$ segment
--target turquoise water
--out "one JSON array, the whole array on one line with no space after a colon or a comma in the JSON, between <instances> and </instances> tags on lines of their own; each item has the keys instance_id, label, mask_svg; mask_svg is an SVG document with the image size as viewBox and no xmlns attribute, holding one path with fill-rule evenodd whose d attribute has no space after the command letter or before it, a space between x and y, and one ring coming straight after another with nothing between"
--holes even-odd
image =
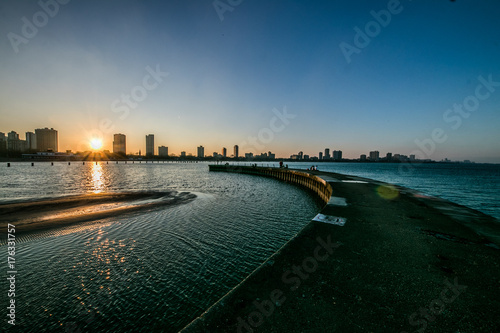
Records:
<instances>
[{"instance_id":1,"label":"turquoise water","mask_svg":"<svg viewBox=\"0 0 500 333\"><path fill-rule=\"evenodd\" d=\"M274 180L248 175L209 172L207 163L173 164L94 164L37 163L32 168L29 163L13 163L11 168L0 168L0 199L2 203L59 197L74 194L133 191L186 191L196 194L196 199L186 204L144 210L101 220L18 238L16 258L18 277L16 288L17 325L9 332L176 332L204 311L243 279L310 221L320 208L319 203L297 187ZM413 188L430 195L436 195L500 218L500 165L483 165L432 164L416 166L411 174L402 172L397 164L318 163L318 169L366 177ZM288 163L290 168L306 169L311 163ZM6 298L1 298L1 307L6 306ZM1 246L5 258L7 246ZM2 284L2 292L6 292L7 284Z\"/></svg>"}]
</instances>

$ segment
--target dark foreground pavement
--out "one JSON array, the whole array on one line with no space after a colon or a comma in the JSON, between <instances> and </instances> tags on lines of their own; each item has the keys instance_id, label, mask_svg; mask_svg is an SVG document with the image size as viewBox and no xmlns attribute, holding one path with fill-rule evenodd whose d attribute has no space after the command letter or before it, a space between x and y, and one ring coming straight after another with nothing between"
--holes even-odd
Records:
<instances>
[{"instance_id":1,"label":"dark foreground pavement","mask_svg":"<svg viewBox=\"0 0 500 333\"><path fill-rule=\"evenodd\" d=\"M183 330L184 333L193 332L497 332L500 328L500 223L493 218L481 213L440 199L423 196L411 190L360 178L320 172L311 172L329 181L333 189L333 197L345 198L347 206L342 206L342 199L335 200L320 213L344 218L348 221L343 226L313 221L239 285Z\"/></svg>"}]
</instances>

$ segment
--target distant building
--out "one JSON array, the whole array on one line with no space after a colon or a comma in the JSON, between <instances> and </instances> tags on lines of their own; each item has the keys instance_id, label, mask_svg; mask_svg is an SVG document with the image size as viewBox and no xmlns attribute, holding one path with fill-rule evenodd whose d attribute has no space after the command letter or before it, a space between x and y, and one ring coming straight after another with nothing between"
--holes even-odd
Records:
<instances>
[{"instance_id":1,"label":"distant building","mask_svg":"<svg viewBox=\"0 0 500 333\"><path fill-rule=\"evenodd\" d=\"M248 159L253 159L253 153L245 153L245 158Z\"/></svg>"},{"instance_id":2,"label":"distant building","mask_svg":"<svg viewBox=\"0 0 500 333\"><path fill-rule=\"evenodd\" d=\"M118 133L119 134L114 134L113 147L113 153L118 154L126 155L126 137L124 134Z\"/></svg>"},{"instance_id":3,"label":"distant building","mask_svg":"<svg viewBox=\"0 0 500 333\"><path fill-rule=\"evenodd\" d=\"M184 151L182 151L180 156L183 158L187 157L186 156L186 152Z\"/></svg>"},{"instance_id":4,"label":"distant building","mask_svg":"<svg viewBox=\"0 0 500 333\"><path fill-rule=\"evenodd\" d=\"M18 134L14 131L12 131L8 133L7 140L7 148L9 151L16 152L23 152L27 150L27 145L25 140L20 140Z\"/></svg>"},{"instance_id":5,"label":"distant building","mask_svg":"<svg viewBox=\"0 0 500 333\"><path fill-rule=\"evenodd\" d=\"M147 135L146 136L146 157L153 157L155 154L154 138L154 134L149 134Z\"/></svg>"},{"instance_id":6,"label":"distant building","mask_svg":"<svg viewBox=\"0 0 500 333\"><path fill-rule=\"evenodd\" d=\"M204 148L203 146L199 146L198 148L197 146L197 157L200 158L204 158Z\"/></svg>"},{"instance_id":7,"label":"distant building","mask_svg":"<svg viewBox=\"0 0 500 333\"><path fill-rule=\"evenodd\" d=\"M168 147L164 146L159 146L158 149L158 153L160 157L168 157Z\"/></svg>"},{"instance_id":8,"label":"distant building","mask_svg":"<svg viewBox=\"0 0 500 333\"><path fill-rule=\"evenodd\" d=\"M310 158L310 156L308 155L304 155L304 160L309 160Z\"/></svg>"},{"instance_id":9,"label":"distant building","mask_svg":"<svg viewBox=\"0 0 500 333\"><path fill-rule=\"evenodd\" d=\"M330 150L329 148L325 148L324 159L327 160L331 158L330 154Z\"/></svg>"},{"instance_id":10,"label":"distant building","mask_svg":"<svg viewBox=\"0 0 500 333\"><path fill-rule=\"evenodd\" d=\"M319 152L319 160L323 160L323 153L321 152Z\"/></svg>"},{"instance_id":11,"label":"distant building","mask_svg":"<svg viewBox=\"0 0 500 333\"><path fill-rule=\"evenodd\" d=\"M213 158L219 158L221 156L223 155L219 155L217 152L213 152Z\"/></svg>"},{"instance_id":12,"label":"distant building","mask_svg":"<svg viewBox=\"0 0 500 333\"><path fill-rule=\"evenodd\" d=\"M410 161L415 161L416 159L415 155L413 154L411 154L410 157Z\"/></svg>"},{"instance_id":13,"label":"distant building","mask_svg":"<svg viewBox=\"0 0 500 333\"><path fill-rule=\"evenodd\" d=\"M275 154L270 151L268 153L268 159L273 160L275 159Z\"/></svg>"},{"instance_id":14,"label":"distant building","mask_svg":"<svg viewBox=\"0 0 500 333\"><path fill-rule=\"evenodd\" d=\"M234 158L238 158L239 156L239 149L238 145L235 145L234 147L234 151L233 155L234 153Z\"/></svg>"},{"instance_id":15,"label":"distant building","mask_svg":"<svg viewBox=\"0 0 500 333\"><path fill-rule=\"evenodd\" d=\"M389 151L386 155L386 159L388 162L392 161L392 153L390 152Z\"/></svg>"},{"instance_id":16,"label":"distant building","mask_svg":"<svg viewBox=\"0 0 500 333\"><path fill-rule=\"evenodd\" d=\"M366 154L361 154L360 157L360 161L366 161L367 157Z\"/></svg>"},{"instance_id":17,"label":"distant building","mask_svg":"<svg viewBox=\"0 0 500 333\"><path fill-rule=\"evenodd\" d=\"M6 138L5 133L1 132L0 133L0 151L3 151L7 149L7 136Z\"/></svg>"},{"instance_id":18,"label":"distant building","mask_svg":"<svg viewBox=\"0 0 500 333\"><path fill-rule=\"evenodd\" d=\"M33 132L26 132L26 145L27 150L35 150L37 149L36 134Z\"/></svg>"},{"instance_id":19,"label":"distant building","mask_svg":"<svg viewBox=\"0 0 500 333\"><path fill-rule=\"evenodd\" d=\"M227 157L227 150L224 146L222 149L222 157L225 158Z\"/></svg>"},{"instance_id":20,"label":"distant building","mask_svg":"<svg viewBox=\"0 0 500 333\"><path fill-rule=\"evenodd\" d=\"M334 150L333 153L333 159L337 161L341 161L342 159L342 151L338 150Z\"/></svg>"},{"instance_id":21,"label":"distant building","mask_svg":"<svg viewBox=\"0 0 500 333\"><path fill-rule=\"evenodd\" d=\"M370 160L373 161L378 161L379 159L379 151L371 151L369 154Z\"/></svg>"},{"instance_id":22,"label":"distant building","mask_svg":"<svg viewBox=\"0 0 500 333\"><path fill-rule=\"evenodd\" d=\"M35 133L37 146L37 151L42 152L49 152L47 151L58 152L58 134L57 130L45 128L43 129L35 129Z\"/></svg>"}]
</instances>

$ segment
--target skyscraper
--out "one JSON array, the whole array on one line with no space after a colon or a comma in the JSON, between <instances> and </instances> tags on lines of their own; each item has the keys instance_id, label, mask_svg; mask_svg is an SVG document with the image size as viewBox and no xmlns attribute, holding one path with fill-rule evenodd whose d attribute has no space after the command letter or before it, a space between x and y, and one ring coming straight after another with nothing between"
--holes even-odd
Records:
<instances>
[{"instance_id":1,"label":"skyscraper","mask_svg":"<svg viewBox=\"0 0 500 333\"><path fill-rule=\"evenodd\" d=\"M37 151L42 152L50 151L57 152L58 150L58 134L57 130L45 128L43 129L35 129L36 140L37 146Z\"/></svg>"},{"instance_id":2,"label":"skyscraper","mask_svg":"<svg viewBox=\"0 0 500 333\"><path fill-rule=\"evenodd\" d=\"M158 148L159 156L162 157L168 157L168 147L164 146L159 146Z\"/></svg>"},{"instance_id":3,"label":"skyscraper","mask_svg":"<svg viewBox=\"0 0 500 333\"><path fill-rule=\"evenodd\" d=\"M227 156L227 150L224 146L222 149L222 157L226 158Z\"/></svg>"},{"instance_id":4,"label":"skyscraper","mask_svg":"<svg viewBox=\"0 0 500 333\"><path fill-rule=\"evenodd\" d=\"M333 153L333 159L337 161L341 161L342 159L342 151L338 150L334 150Z\"/></svg>"},{"instance_id":5,"label":"skyscraper","mask_svg":"<svg viewBox=\"0 0 500 333\"><path fill-rule=\"evenodd\" d=\"M113 153L117 154L126 155L126 137L124 134L118 133L120 134L114 134L113 147Z\"/></svg>"},{"instance_id":6,"label":"skyscraper","mask_svg":"<svg viewBox=\"0 0 500 333\"><path fill-rule=\"evenodd\" d=\"M154 135L152 134L148 134L150 135L146 135L146 157L153 157L155 149L154 148Z\"/></svg>"},{"instance_id":7,"label":"skyscraper","mask_svg":"<svg viewBox=\"0 0 500 333\"><path fill-rule=\"evenodd\" d=\"M37 149L37 145L36 136L34 132L26 132L26 136L27 148L29 150L35 150Z\"/></svg>"},{"instance_id":8,"label":"skyscraper","mask_svg":"<svg viewBox=\"0 0 500 333\"><path fill-rule=\"evenodd\" d=\"M6 150L7 148L7 136L6 138L5 133L1 132L0 133L0 151Z\"/></svg>"},{"instance_id":9,"label":"skyscraper","mask_svg":"<svg viewBox=\"0 0 500 333\"><path fill-rule=\"evenodd\" d=\"M369 154L370 160L374 161L378 161L379 159L379 151L371 151Z\"/></svg>"},{"instance_id":10,"label":"skyscraper","mask_svg":"<svg viewBox=\"0 0 500 333\"><path fill-rule=\"evenodd\" d=\"M319 160L322 160L323 158L323 153L321 152L319 152Z\"/></svg>"},{"instance_id":11,"label":"skyscraper","mask_svg":"<svg viewBox=\"0 0 500 333\"><path fill-rule=\"evenodd\" d=\"M325 160L330 159L330 150L329 148L325 148L324 158Z\"/></svg>"},{"instance_id":12,"label":"skyscraper","mask_svg":"<svg viewBox=\"0 0 500 333\"><path fill-rule=\"evenodd\" d=\"M203 146L199 146L198 148L197 146L197 157L200 158L204 158L204 148Z\"/></svg>"},{"instance_id":13,"label":"skyscraper","mask_svg":"<svg viewBox=\"0 0 500 333\"><path fill-rule=\"evenodd\" d=\"M234 158L238 158L239 156L239 149L238 145L235 145L234 148Z\"/></svg>"}]
</instances>

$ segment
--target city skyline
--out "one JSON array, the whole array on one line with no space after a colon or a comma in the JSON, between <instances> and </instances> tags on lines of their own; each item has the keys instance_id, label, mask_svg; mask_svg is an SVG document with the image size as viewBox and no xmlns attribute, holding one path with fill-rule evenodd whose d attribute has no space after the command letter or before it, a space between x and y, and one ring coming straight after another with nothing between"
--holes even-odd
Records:
<instances>
[{"instance_id":1,"label":"city skyline","mask_svg":"<svg viewBox=\"0 0 500 333\"><path fill-rule=\"evenodd\" d=\"M59 150L85 151L89 149L89 141L97 137L103 140L103 150L113 151L113 134L124 133L127 137L127 152L145 152L144 134L155 133L155 142L168 146L170 154L197 153L193 148L203 145L207 154L238 145L240 154L273 151L278 156L290 156L301 151L313 156L326 146L342 150L345 158L357 158L374 150L411 155L420 150L424 158L500 163L499 141L500 72L497 64L500 52L496 26L500 5L492 0L479 3L440 1L430 4L406 1L359 1L343 3L319 2L308 4L298 1L244 2L223 12L214 8L213 3L141 1L101 2L57 2L57 11L44 5L48 1L18 2L9 0L3 3L0 48L0 113L3 131L29 132L40 126L59 129Z\"/></svg>"}]
</instances>

